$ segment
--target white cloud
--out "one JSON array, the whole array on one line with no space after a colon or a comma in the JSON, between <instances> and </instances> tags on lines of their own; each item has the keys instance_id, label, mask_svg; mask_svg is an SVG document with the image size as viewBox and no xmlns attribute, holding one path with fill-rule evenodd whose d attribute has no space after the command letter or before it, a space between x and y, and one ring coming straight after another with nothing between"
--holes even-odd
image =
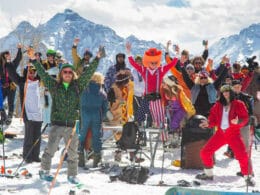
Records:
<instances>
[{"instance_id":1,"label":"white cloud","mask_svg":"<svg viewBox=\"0 0 260 195\"><path fill-rule=\"evenodd\" d=\"M72 9L88 20L111 27L121 36L126 37L133 34L139 38L147 40L154 40L158 42L165 43L169 38L174 43L180 44L182 48L187 48L196 54L201 52L202 48L201 41L204 39L208 39L210 43L229 35L238 33L241 29L246 27L253 23L260 23L260 9L258 0L227 0L192 0L188 1L190 6L178 8L166 5L171 0L152 0L148 1L144 0L61 0L54 1L50 0L43 1L37 0L32 1L28 0L19 1L13 0L0 0L1 4L0 11L0 16L2 23L0 27L0 37L7 34L11 29L8 19L12 18L13 23L16 24L22 20L28 20L35 25L46 21L52 17L56 12L62 12L66 8Z\"/></svg>"}]
</instances>

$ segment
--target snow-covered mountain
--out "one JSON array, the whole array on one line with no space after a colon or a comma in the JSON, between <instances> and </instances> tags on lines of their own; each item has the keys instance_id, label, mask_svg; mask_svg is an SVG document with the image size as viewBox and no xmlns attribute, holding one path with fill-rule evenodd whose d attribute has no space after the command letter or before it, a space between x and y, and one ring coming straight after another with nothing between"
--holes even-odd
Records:
<instances>
[{"instance_id":1,"label":"snow-covered mountain","mask_svg":"<svg viewBox=\"0 0 260 195\"><path fill-rule=\"evenodd\" d=\"M256 55L258 59L257 59L259 62L260 54L260 23L256 24L253 24L246 28L241 30L238 34L230 36L226 38L223 38L214 44L210 47L209 52L210 57L214 59L218 63L222 57L222 56L226 55L230 57L232 63L236 61L243 62L244 62L247 57L252 57L250 56Z\"/></svg>"},{"instance_id":2,"label":"snow-covered mountain","mask_svg":"<svg viewBox=\"0 0 260 195\"><path fill-rule=\"evenodd\" d=\"M37 51L41 51L44 55L48 48L62 51L66 59L71 62L72 61L71 52L71 47L75 37L79 37L80 41L78 48L79 55L83 55L86 48L90 50L95 54L100 44L101 45L105 45L107 56L101 62L98 71L105 73L110 65L114 64L116 54L120 52L125 52L125 42L130 41L134 47L132 53L135 55L142 55L147 48L152 47L163 49L163 45L152 41L139 40L133 35L126 38L123 38L117 35L115 31L106 26L94 23L82 17L75 12L67 8L63 13L58 13L52 17L49 21L36 27L32 26L29 22L25 21L21 22L13 31L6 36L0 39L0 52L7 49L15 53L16 51L16 44L20 42L25 45L33 45ZM209 52L209 57L214 59L215 62L219 62L222 57L226 54L230 57L231 62L238 61L245 61L246 57L254 55L258 56L258 61L260 57L260 23L256 24L253 24L247 28L241 30L239 34L229 36L229 37L221 39L210 47ZM129 32L129 34L134 34L134 32Z\"/></svg>"},{"instance_id":3,"label":"snow-covered mountain","mask_svg":"<svg viewBox=\"0 0 260 195\"><path fill-rule=\"evenodd\" d=\"M103 59L98 69L98 71L105 73L109 66L115 62L115 57L117 53L121 52L125 53L125 45L126 41L131 41L133 49L132 53L135 55L139 54L142 55L147 48L154 47L162 49L163 46L152 41L146 41L138 39L132 35L125 39L117 35L115 31L110 28L103 25L96 24L82 17L70 9L66 9L63 13L58 13L45 23L38 26L39 27L34 27L29 23L25 21L20 23L10 34L0 39L0 51L7 49L15 52L16 44L21 41L25 45L32 45L39 51L45 54L47 48L49 48L62 51L66 59L70 61L72 60L71 53L71 48L75 37L80 37L80 42L78 46L78 54L82 56L86 48L87 48L95 54L100 44L101 45L105 45L107 57Z\"/></svg>"}]
</instances>

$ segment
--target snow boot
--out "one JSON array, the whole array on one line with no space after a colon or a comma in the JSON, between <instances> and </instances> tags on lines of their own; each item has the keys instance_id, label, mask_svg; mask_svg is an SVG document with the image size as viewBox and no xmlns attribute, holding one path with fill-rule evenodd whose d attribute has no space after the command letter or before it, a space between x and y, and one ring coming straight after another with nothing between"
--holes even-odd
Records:
<instances>
[{"instance_id":1,"label":"snow boot","mask_svg":"<svg viewBox=\"0 0 260 195\"><path fill-rule=\"evenodd\" d=\"M101 160L101 153L94 153L93 166L93 168L95 168L99 165L98 164Z\"/></svg>"},{"instance_id":2,"label":"snow boot","mask_svg":"<svg viewBox=\"0 0 260 195\"><path fill-rule=\"evenodd\" d=\"M196 179L205 180L213 180L213 169L204 169L204 173L196 175Z\"/></svg>"},{"instance_id":3,"label":"snow boot","mask_svg":"<svg viewBox=\"0 0 260 195\"><path fill-rule=\"evenodd\" d=\"M81 184L80 183L79 179L75 176L68 176L67 180L68 180L69 183L77 185L77 184Z\"/></svg>"},{"instance_id":4,"label":"snow boot","mask_svg":"<svg viewBox=\"0 0 260 195\"><path fill-rule=\"evenodd\" d=\"M120 150L116 150L114 156L114 160L118 162L121 162L122 156L122 151Z\"/></svg>"},{"instance_id":5,"label":"snow boot","mask_svg":"<svg viewBox=\"0 0 260 195\"><path fill-rule=\"evenodd\" d=\"M45 170L40 170L39 173L40 179L47 181L52 182L52 181L54 177L51 175L50 175L49 171Z\"/></svg>"},{"instance_id":6,"label":"snow boot","mask_svg":"<svg viewBox=\"0 0 260 195\"><path fill-rule=\"evenodd\" d=\"M85 165L85 158L84 151L80 151L79 153L78 151L79 158L78 165L79 167L83 167L84 169Z\"/></svg>"},{"instance_id":7,"label":"snow boot","mask_svg":"<svg viewBox=\"0 0 260 195\"><path fill-rule=\"evenodd\" d=\"M252 175L247 176L249 175L245 175L244 177L246 184L247 185L253 187L255 186L255 182L252 177Z\"/></svg>"},{"instance_id":8,"label":"snow boot","mask_svg":"<svg viewBox=\"0 0 260 195\"><path fill-rule=\"evenodd\" d=\"M79 167L83 167L84 169L85 165L85 154L83 153L85 153L84 149L85 151L84 147L84 143L80 143L78 149L78 157L79 155L78 160L78 165Z\"/></svg>"}]
</instances>

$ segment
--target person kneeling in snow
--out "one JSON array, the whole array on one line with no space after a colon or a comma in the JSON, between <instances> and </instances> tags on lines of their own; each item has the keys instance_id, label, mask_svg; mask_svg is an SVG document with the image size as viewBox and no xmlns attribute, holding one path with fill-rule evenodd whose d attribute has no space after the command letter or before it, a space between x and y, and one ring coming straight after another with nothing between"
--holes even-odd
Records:
<instances>
[{"instance_id":1,"label":"person kneeling in snow","mask_svg":"<svg viewBox=\"0 0 260 195\"><path fill-rule=\"evenodd\" d=\"M220 90L221 92L219 101L214 105L210 111L210 114L208 119L209 121L204 120L200 125L201 128L204 128L217 126L217 131L209 140L200 152L201 158L205 168L203 173L196 176L197 179L206 180L213 180L213 167L214 163L213 156L216 150L226 144L230 146L233 151L236 158L239 162L241 172L244 176L247 185L252 186L256 185L252 178L252 168L247 151L245 145L242 140L240 132L240 128L244 127L247 123L249 119L247 110L245 104L239 100L235 100L235 95L230 85L223 85Z\"/></svg>"}]
</instances>

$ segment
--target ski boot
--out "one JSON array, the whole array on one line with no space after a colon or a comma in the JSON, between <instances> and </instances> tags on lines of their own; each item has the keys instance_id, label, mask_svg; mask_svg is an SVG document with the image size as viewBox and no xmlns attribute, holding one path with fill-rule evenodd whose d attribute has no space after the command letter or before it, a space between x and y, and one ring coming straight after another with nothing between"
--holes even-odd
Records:
<instances>
[{"instance_id":1,"label":"ski boot","mask_svg":"<svg viewBox=\"0 0 260 195\"><path fill-rule=\"evenodd\" d=\"M55 178L51 175L50 175L49 171L45 170L40 170L39 173L40 179L47 181L52 182L52 180Z\"/></svg>"}]
</instances>

